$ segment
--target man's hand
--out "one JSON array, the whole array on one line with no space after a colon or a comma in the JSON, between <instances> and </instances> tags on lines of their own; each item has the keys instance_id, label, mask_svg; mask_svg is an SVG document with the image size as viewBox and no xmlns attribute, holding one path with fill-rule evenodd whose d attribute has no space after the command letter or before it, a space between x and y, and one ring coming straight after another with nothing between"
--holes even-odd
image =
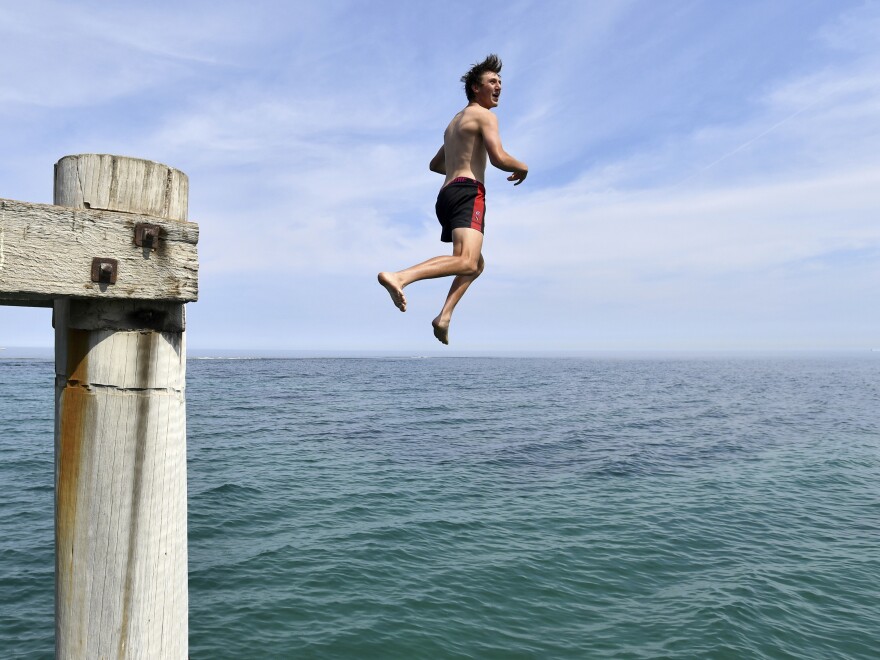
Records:
<instances>
[{"instance_id":1,"label":"man's hand","mask_svg":"<svg viewBox=\"0 0 880 660\"><path fill-rule=\"evenodd\" d=\"M523 182L526 178L528 173L528 169L517 169L506 179L509 181L515 181L514 186L516 186Z\"/></svg>"}]
</instances>

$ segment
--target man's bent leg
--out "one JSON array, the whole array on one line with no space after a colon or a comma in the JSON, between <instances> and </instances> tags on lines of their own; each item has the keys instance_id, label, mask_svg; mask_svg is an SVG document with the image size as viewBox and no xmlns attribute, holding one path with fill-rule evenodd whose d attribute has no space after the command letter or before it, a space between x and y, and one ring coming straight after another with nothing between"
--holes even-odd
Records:
<instances>
[{"instance_id":1,"label":"man's bent leg","mask_svg":"<svg viewBox=\"0 0 880 660\"><path fill-rule=\"evenodd\" d=\"M448 332L452 314L456 306L467 290L472 282L484 271L485 263L481 253L478 259L476 272L470 275L460 275L455 277L451 286L443 307L440 313L432 322L435 337L444 344L448 344Z\"/></svg>"},{"instance_id":2,"label":"man's bent leg","mask_svg":"<svg viewBox=\"0 0 880 660\"><path fill-rule=\"evenodd\" d=\"M378 280L388 291L394 303L401 311L405 311L406 301L402 291L404 287L416 281L454 275L472 277L478 272L483 236L480 231L468 228L458 228L453 230L453 255L436 257L396 273L386 272L379 273Z\"/></svg>"},{"instance_id":3,"label":"man's bent leg","mask_svg":"<svg viewBox=\"0 0 880 660\"><path fill-rule=\"evenodd\" d=\"M443 307L440 313L432 322L435 337L444 344L448 344L448 332L452 314L455 307L470 285L482 272L484 268L484 261L481 255L477 273L471 276L456 276L451 286L447 297Z\"/></svg>"}]
</instances>

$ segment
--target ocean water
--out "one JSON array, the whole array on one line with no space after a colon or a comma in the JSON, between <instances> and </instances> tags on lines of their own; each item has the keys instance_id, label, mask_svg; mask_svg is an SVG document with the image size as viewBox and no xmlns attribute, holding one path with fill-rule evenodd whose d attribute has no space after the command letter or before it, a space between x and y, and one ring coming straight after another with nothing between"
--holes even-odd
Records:
<instances>
[{"instance_id":1,"label":"ocean water","mask_svg":"<svg viewBox=\"0 0 880 660\"><path fill-rule=\"evenodd\" d=\"M648 359L516 359L512 358L191 360L188 365L190 614L190 656L201 658L877 658L880 647L880 355ZM52 364L46 361L4 359L0 369L0 658L53 657Z\"/></svg>"}]
</instances>

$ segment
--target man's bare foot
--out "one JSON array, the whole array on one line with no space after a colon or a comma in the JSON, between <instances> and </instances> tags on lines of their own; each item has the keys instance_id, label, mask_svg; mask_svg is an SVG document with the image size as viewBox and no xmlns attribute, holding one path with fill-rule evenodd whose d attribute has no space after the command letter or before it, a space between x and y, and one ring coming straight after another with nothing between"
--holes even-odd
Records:
<instances>
[{"instance_id":1,"label":"man's bare foot","mask_svg":"<svg viewBox=\"0 0 880 660\"><path fill-rule=\"evenodd\" d=\"M384 272L378 273L378 280L381 285L385 287L395 305L402 312L406 312L406 300L402 288L399 284L399 281L394 273Z\"/></svg>"},{"instance_id":2,"label":"man's bare foot","mask_svg":"<svg viewBox=\"0 0 880 660\"><path fill-rule=\"evenodd\" d=\"M442 321L439 315L431 322L434 329L434 335L439 341L445 345L449 343L448 339L449 321Z\"/></svg>"}]
</instances>

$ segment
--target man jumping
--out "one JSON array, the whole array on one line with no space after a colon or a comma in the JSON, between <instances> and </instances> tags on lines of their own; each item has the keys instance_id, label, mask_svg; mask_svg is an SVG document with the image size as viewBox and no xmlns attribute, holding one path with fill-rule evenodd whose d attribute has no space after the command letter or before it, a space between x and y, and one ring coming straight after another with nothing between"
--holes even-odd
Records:
<instances>
[{"instance_id":1,"label":"man jumping","mask_svg":"<svg viewBox=\"0 0 880 660\"><path fill-rule=\"evenodd\" d=\"M501 91L501 60L493 54L471 68L462 78L469 105L454 116L445 131L443 144L430 163L430 170L445 175L445 181L438 195L435 209L442 228L441 242L453 243L453 256L438 256L401 271L379 273L378 280L388 291L393 302L402 312L406 310L406 299L402 290L408 285L419 280L455 275L454 279L440 314L432 322L435 337L444 344L448 344L448 332L453 310L470 285L484 270L484 262L481 252L486 211L484 181L487 158L494 167L512 174L507 178L518 186L528 175L528 166L508 154L502 147L497 119L490 109L497 107Z\"/></svg>"}]
</instances>

